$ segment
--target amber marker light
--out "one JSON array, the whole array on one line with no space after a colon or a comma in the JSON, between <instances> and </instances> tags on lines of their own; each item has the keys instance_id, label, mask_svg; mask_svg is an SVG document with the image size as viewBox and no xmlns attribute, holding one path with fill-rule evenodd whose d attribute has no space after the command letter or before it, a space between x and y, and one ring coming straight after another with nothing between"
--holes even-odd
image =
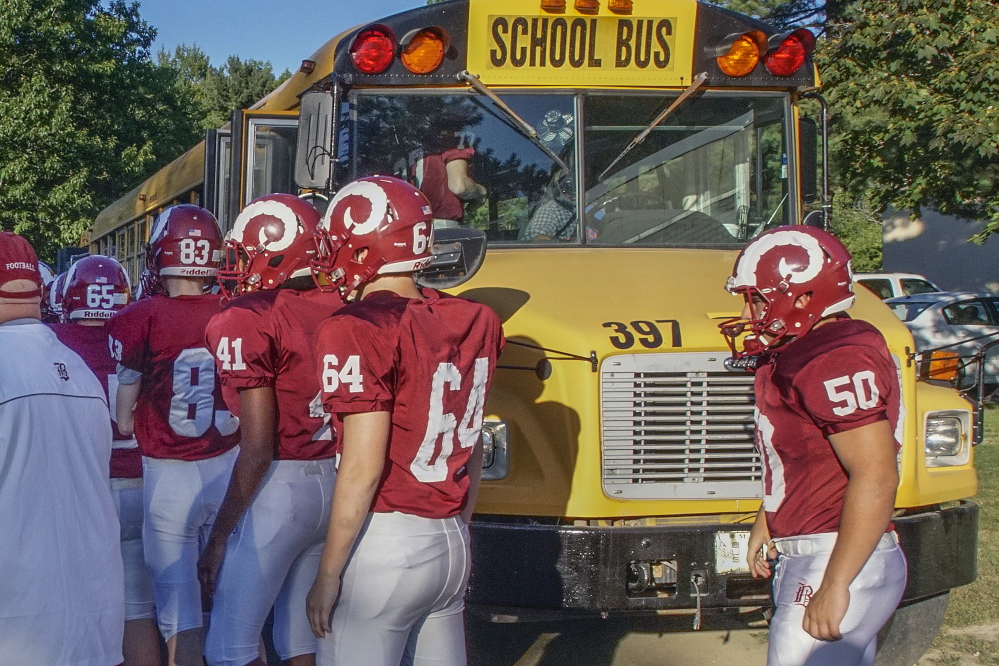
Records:
<instances>
[{"instance_id":1,"label":"amber marker light","mask_svg":"<svg viewBox=\"0 0 999 666\"><path fill-rule=\"evenodd\" d=\"M752 31L737 37L726 53L717 57L717 63L722 72L729 76L736 77L746 76L754 70L760 60L761 52L765 52L766 46L766 37L760 31Z\"/></svg>"},{"instance_id":2,"label":"amber marker light","mask_svg":"<svg viewBox=\"0 0 999 666\"><path fill-rule=\"evenodd\" d=\"M392 62L395 54L396 44L394 36L390 30L383 26L371 26L363 30L358 34L350 48L350 56L356 68L364 74L379 74L388 69Z\"/></svg>"},{"instance_id":3,"label":"amber marker light","mask_svg":"<svg viewBox=\"0 0 999 666\"><path fill-rule=\"evenodd\" d=\"M633 0L609 0L608 5L608 9L613 12L621 14L630 14L633 10Z\"/></svg>"},{"instance_id":4,"label":"amber marker light","mask_svg":"<svg viewBox=\"0 0 999 666\"><path fill-rule=\"evenodd\" d=\"M599 9L599 0L575 0L574 6L577 11L584 13L596 13Z\"/></svg>"},{"instance_id":5,"label":"amber marker light","mask_svg":"<svg viewBox=\"0 0 999 666\"><path fill-rule=\"evenodd\" d=\"M765 59L765 65L768 71L776 76L785 77L795 74L801 67L814 48L815 42L815 36L808 30L803 28L794 31L783 38L779 45L768 53Z\"/></svg>"},{"instance_id":6,"label":"amber marker light","mask_svg":"<svg viewBox=\"0 0 999 666\"><path fill-rule=\"evenodd\" d=\"M541 9L550 12L564 12L566 8L566 4L565 0L541 0Z\"/></svg>"},{"instance_id":7,"label":"amber marker light","mask_svg":"<svg viewBox=\"0 0 999 666\"><path fill-rule=\"evenodd\" d=\"M443 60L448 47L446 36L440 28L425 28L405 37L402 43L403 48L400 58L406 69L415 74L429 74L439 67Z\"/></svg>"}]
</instances>

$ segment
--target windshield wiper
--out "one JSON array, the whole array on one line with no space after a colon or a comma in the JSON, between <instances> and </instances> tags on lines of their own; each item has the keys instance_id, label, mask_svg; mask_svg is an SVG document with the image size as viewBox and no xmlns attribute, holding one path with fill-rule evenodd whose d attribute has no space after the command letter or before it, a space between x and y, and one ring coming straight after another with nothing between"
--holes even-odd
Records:
<instances>
[{"instance_id":1,"label":"windshield wiper","mask_svg":"<svg viewBox=\"0 0 999 666\"><path fill-rule=\"evenodd\" d=\"M481 82L478 76L472 74L465 70L457 75L458 79L466 82L478 92L488 97L528 139L556 163L563 174L570 173L570 168L552 149L539 138L537 130L514 111L497 95Z\"/></svg>"},{"instance_id":2,"label":"windshield wiper","mask_svg":"<svg viewBox=\"0 0 999 666\"><path fill-rule=\"evenodd\" d=\"M693 78L691 85L686 88L675 101L666 108L632 139L604 171L600 175L597 180L602 181L609 171L635 147L645 141L649 134L693 93L706 81L708 74L704 72Z\"/></svg>"}]
</instances>

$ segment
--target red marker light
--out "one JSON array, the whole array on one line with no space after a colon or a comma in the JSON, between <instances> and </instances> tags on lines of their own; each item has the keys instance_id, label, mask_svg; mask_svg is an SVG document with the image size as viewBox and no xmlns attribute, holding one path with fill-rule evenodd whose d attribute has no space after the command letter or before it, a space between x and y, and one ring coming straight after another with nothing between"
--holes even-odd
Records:
<instances>
[{"instance_id":1,"label":"red marker light","mask_svg":"<svg viewBox=\"0 0 999 666\"><path fill-rule=\"evenodd\" d=\"M389 29L383 26L372 26L361 31L356 37L350 49L351 58L356 68L364 74L379 74L388 69L394 59L396 47L395 37Z\"/></svg>"},{"instance_id":2,"label":"red marker light","mask_svg":"<svg viewBox=\"0 0 999 666\"><path fill-rule=\"evenodd\" d=\"M815 37L808 29L798 29L787 35L776 48L767 54L764 61L768 71L776 76L785 77L795 74L802 66L814 48Z\"/></svg>"}]
</instances>

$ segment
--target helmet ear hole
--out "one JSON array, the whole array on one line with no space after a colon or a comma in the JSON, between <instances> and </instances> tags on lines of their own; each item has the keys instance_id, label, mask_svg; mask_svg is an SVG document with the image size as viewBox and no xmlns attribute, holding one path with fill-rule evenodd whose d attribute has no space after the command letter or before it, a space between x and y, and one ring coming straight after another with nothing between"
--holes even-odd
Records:
<instances>
[{"instance_id":1,"label":"helmet ear hole","mask_svg":"<svg viewBox=\"0 0 999 666\"><path fill-rule=\"evenodd\" d=\"M353 254L353 261L360 263L364 262L367 257L369 250L367 246L362 248L358 248Z\"/></svg>"},{"instance_id":2,"label":"helmet ear hole","mask_svg":"<svg viewBox=\"0 0 999 666\"><path fill-rule=\"evenodd\" d=\"M268 266L272 268L278 268L284 260L284 254L280 255L273 256L268 262Z\"/></svg>"}]
</instances>

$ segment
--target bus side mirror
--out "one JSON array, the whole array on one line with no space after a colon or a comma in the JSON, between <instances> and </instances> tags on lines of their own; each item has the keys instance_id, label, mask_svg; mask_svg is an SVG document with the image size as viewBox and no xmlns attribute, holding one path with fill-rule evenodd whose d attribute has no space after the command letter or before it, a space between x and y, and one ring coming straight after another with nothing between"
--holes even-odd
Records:
<instances>
[{"instance_id":1,"label":"bus side mirror","mask_svg":"<svg viewBox=\"0 0 999 666\"><path fill-rule=\"evenodd\" d=\"M799 118L800 151L800 168L799 172L800 178L802 199L806 202L814 202L818 197L818 170L817 166L818 142L818 134L816 121L810 118Z\"/></svg>"},{"instance_id":2,"label":"bus side mirror","mask_svg":"<svg viewBox=\"0 0 999 666\"><path fill-rule=\"evenodd\" d=\"M417 275L417 282L422 286L437 289L446 289L458 286L469 280L480 267L485 257L487 241L485 231L469 228L443 228L434 230L433 257L432 263Z\"/></svg>"},{"instance_id":3,"label":"bus side mirror","mask_svg":"<svg viewBox=\"0 0 999 666\"><path fill-rule=\"evenodd\" d=\"M308 92L301 97L297 150L295 165L295 180L299 188L307 189L328 190L333 173L334 156L333 151L334 99L330 92Z\"/></svg>"}]
</instances>

